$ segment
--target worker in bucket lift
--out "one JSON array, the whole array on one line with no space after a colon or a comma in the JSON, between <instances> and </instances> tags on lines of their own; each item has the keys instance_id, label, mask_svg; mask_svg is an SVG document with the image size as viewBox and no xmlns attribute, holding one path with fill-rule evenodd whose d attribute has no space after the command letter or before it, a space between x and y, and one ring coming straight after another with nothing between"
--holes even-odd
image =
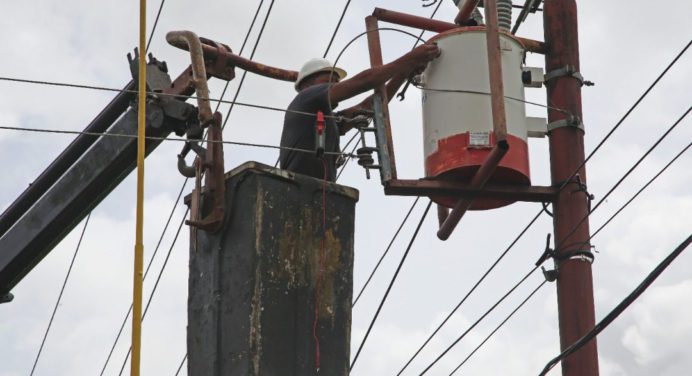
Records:
<instances>
[{"instance_id":1,"label":"worker in bucket lift","mask_svg":"<svg viewBox=\"0 0 692 376\"><path fill-rule=\"evenodd\" d=\"M300 70L294 86L298 94L290 104L285 115L280 145L285 148L280 150L280 168L329 181L335 181L337 155L331 153L339 153L339 137L354 127L353 122L342 121L337 124L331 111L342 101L348 99L386 83L387 97L391 99L402 84L413 74L422 72L428 62L440 55L440 49L435 44L424 44L388 64L368 69L344 81L346 73L343 69L335 67L327 60L317 58L307 61ZM367 98L359 104L337 113L347 119L372 108L371 99ZM316 141L323 140L323 152L309 153L293 149L316 150ZM325 132L323 138L318 136L320 129Z\"/></svg>"}]
</instances>

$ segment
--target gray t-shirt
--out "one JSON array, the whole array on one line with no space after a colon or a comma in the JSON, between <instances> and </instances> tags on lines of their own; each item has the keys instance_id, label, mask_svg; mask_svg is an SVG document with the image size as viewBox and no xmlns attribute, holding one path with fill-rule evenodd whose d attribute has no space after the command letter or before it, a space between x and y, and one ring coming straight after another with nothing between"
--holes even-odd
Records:
<instances>
[{"instance_id":1,"label":"gray t-shirt","mask_svg":"<svg viewBox=\"0 0 692 376\"><path fill-rule=\"evenodd\" d=\"M332 113L327 99L329 84L325 83L309 87L299 92L289 106L287 110L304 112L315 114L319 111L323 112L325 116L326 135L325 152L339 152L339 131L333 118L329 117ZM326 180L334 182L336 175L336 155L324 154L322 159L316 157L316 153L309 153L298 151L282 149L280 153L280 168L322 179L325 179L325 166L326 168ZM286 112L280 145L284 147L311 150L315 150L316 134L316 116Z\"/></svg>"}]
</instances>

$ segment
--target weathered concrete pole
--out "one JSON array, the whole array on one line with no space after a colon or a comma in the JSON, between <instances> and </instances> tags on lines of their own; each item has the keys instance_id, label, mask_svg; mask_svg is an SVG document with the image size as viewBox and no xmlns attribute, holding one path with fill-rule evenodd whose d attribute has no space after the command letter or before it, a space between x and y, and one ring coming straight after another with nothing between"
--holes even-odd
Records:
<instances>
[{"instance_id":1,"label":"weathered concrete pole","mask_svg":"<svg viewBox=\"0 0 692 376\"><path fill-rule=\"evenodd\" d=\"M354 189L283 171L253 162L249 162L226 174L226 213L222 230L213 234L198 230L191 237L188 315L188 374L209 376L234 375L316 375L318 362L321 375L348 375L350 351L354 218L358 192Z\"/></svg>"}]
</instances>

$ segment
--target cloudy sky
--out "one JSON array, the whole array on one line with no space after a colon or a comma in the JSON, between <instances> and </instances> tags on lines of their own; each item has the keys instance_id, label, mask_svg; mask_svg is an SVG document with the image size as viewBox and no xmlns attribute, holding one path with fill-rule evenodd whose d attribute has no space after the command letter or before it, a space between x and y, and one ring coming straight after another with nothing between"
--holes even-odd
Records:
<instances>
[{"instance_id":1,"label":"cloudy sky","mask_svg":"<svg viewBox=\"0 0 692 376\"><path fill-rule=\"evenodd\" d=\"M428 217L354 370L353 375L393 375L537 212L538 205L518 203L502 209L469 213L447 243L437 240L435 215ZM131 274L134 237L135 181L132 175L94 210L35 375L94 375L100 372L131 300ZM130 78L125 56L137 43L138 1L35 1L4 3L0 31L6 36L0 76L121 88ZM583 90L586 148L589 153L655 78L692 37L689 26L692 4L686 0L671 0L654 9L647 0L580 2L579 25L582 74L597 85ZM592 240L598 253L593 266L597 320L603 317L648 274L650 270L690 233L692 225L691 159L689 152L670 168L624 212ZM598 337L601 375L682 375L692 367L686 348L692 344L692 255L684 253L635 304ZM599 199L692 103L692 54L689 50L588 164L589 190ZM81 223L13 291L16 300L0 307L0 375L29 375L82 227ZM548 284L458 372L470 375L536 375L559 350L555 287ZM146 375L173 375L185 353L188 236L184 228L175 245L144 324L142 370ZM298 69L305 59L323 54L346 1L291 0L275 2L254 59L288 69ZM112 99L113 93L0 81L0 126L80 130ZM165 44L165 31L186 29L227 44L239 51L259 1L166 1L149 52L167 62L173 77L188 65L188 54ZM551 229L551 220L544 214L406 372L416 375L533 266ZM377 180L368 180L355 164L348 167L339 182L361 190L356 219L355 288L359 290L414 199L405 197L385 197ZM145 285L145 299L149 295L185 210L173 204L184 181L174 166L180 143L164 143L146 160L145 259L149 260L171 211L175 211ZM1 130L0 155L5 171L0 183L0 209L7 207L74 137ZM591 229L596 229L692 139L691 120L685 119L591 217ZM405 101L391 105L399 173L402 178L421 178L423 169L419 91L411 89ZM362 338L424 208L422 199L367 291L353 311L353 354ZM278 145L283 113L235 107L230 117L224 139ZM489 332L543 280L537 272L440 362L430 374L447 375ZM376 6L428 17L433 8L423 8L418 0L353 0L328 56L333 59L351 38L364 30L364 18ZM285 108L294 94L292 85L249 74L238 99L243 102ZM530 140L532 183L549 185L547 139ZM272 150L225 146L226 169L251 159L273 165L277 153ZM369 66L366 43L362 38L345 51L339 64L353 74ZM382 36L386 61L411 49L412 38L396 32ZM129 323L104 374L117 375L128 349ZM543 38L541 16L532 14L517 34L539 40ZM446 0L436 18L451 21L456 13L453 3ZM543 89L527 89L527 98L545 103ZM150 1L147 22L151 29L159 1ZM219 97L224 84L216 79L211 84L211 96ZM260 28L257 24L243 55L248 56ZM528 65L543 66L542 56L529 55ZM531 116L546 116L542 108L528 106ZM271 0L261 7L260 20L265 17ZM235 93L239 79L230 82L229 93Z\"/></svg>"}]
</instances>

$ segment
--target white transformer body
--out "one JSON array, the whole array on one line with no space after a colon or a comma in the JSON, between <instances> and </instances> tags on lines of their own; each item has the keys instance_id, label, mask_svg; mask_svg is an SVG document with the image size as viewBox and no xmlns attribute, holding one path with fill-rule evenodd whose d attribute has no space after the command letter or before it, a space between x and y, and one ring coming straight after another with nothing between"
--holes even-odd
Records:
<instances>
[{"instance_id":1,"label":"white transformer body","mask_svg":"<svg viewBox=\"0 0 692 376\"><path fill-rule=\"evenodd\" d=\"M429 40L438 44L442 52L441 56L430 63L421 77L424 138L425 168L427 177L464 182L470 181L493 147L494 142L485 27L467 27L438 34ZM490 180L493 184L530 185L527 138L527 122L524 103L524 85L522 79L522 68L525 50L521 43L510 35L501 33L500 38L507 132L507 138L510 148ZM508 205L508 201L476 199L471 209L487 209ZM432 197L438 203L452 208L458 198L450 197Z\"/></svg>"}]
</instances>

